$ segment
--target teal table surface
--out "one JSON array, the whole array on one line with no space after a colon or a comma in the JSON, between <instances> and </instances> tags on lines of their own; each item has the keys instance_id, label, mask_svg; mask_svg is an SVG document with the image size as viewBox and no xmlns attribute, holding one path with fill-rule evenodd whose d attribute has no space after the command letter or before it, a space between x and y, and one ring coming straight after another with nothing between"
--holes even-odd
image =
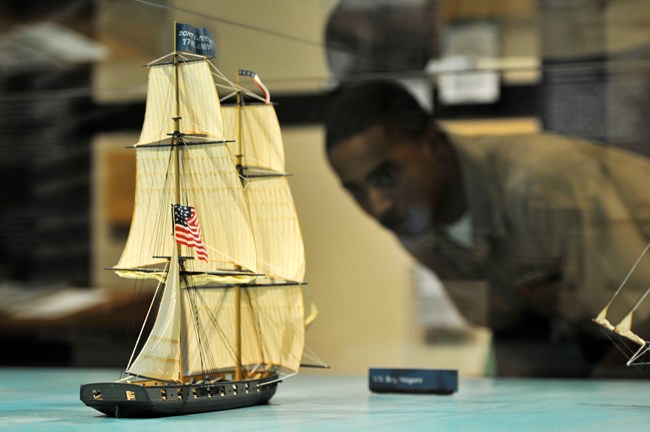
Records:
<instances>
[{"instance_id":1,"label":"teal table surface","mask_svg":"<svg viewBox=\"0 0 650 432\"><path fill-rule=\"evenodd\" d=\"M211 413L152 419L121 419L109 418L79 402L79 385L83 383L116 380L120 372L113 370L76 369L0 369L0 430L15 431L168 431L183 432L211 430L216 431L444 431L591 431L650 431L650 381L540 380L516 379L460 379L459 392L450 396L375 394L368 392L367 377L350 377L300 374L281 383L275 396L268 405Z\"/></svg>"}]
</instances>

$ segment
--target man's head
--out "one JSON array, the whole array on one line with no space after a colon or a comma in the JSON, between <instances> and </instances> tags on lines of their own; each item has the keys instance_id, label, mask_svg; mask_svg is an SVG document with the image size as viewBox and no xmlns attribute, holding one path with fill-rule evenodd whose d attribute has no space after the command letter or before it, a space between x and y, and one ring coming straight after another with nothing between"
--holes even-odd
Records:
<instances>
[{"instance_id":1,"label":"man's head","mask_svg":"<svg viewBox=\"0 0 650 432\"><path fill-rule=\"evenodd\" d=\"M326 142L328 160L344 186L362 208L387 228L402 236L416 236L440 221L440 211L451 171L452 159L446 142L431 117L418 103L413 96L400 85L389 81L372 81L338 91L328 110L326 122L327 133Z\"/></svg>"}]
</instances>

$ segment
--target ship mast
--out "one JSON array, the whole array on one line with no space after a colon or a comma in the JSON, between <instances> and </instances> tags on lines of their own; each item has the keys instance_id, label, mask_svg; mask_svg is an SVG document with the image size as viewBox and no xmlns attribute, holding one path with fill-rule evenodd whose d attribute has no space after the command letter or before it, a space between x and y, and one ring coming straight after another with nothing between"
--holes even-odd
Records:
<instances>
[{"instance_id":1,"label":"ship mast","mask_svg":"<svg viewBox=\"0 0 650 432\"><path fill-rule=\"evenodd\" d=\"M176 37L175 34L174 41L173 68L174 72L175 90L175 110L173 119L174 123L174 129L171 142L174 153L175 175L174 179L175 185L175 202L181 205L180 184L180 158L179 154L180 150L180 139L181 135L180 128L180 100L179 77L179 58L177 50ZM181 355L179 362L179 377L182 382L183 379L183 355ZM181 255L181 245L177 242L175 242L177 260ZM176 31L176 22L174 22L174 35ZM172 227L174 224L174 218L172 214ZM184 337L181 333L180 338ZM172 255L171 259L175 259Z\"/></svg>"},{"instance_id":2,"label":"ship mast","mask_svg":"<svg viewBox=\"0 0 650 432\"><path fill-rule=\"evenodd\" d=\"M242 352L241 338L241 285L237 285L234 287L235 293L235 337L235 380L242 380L241 354ZM242 162L242 150L241 117L240 113L241 105L241 93L239 89L240 79L237 74L237 89L236 98L238 129L238 135L237 139L238 147L238 151L236 157L236 167L239 174L241 176L243 172Z\"/></svg>"}]
</instances>

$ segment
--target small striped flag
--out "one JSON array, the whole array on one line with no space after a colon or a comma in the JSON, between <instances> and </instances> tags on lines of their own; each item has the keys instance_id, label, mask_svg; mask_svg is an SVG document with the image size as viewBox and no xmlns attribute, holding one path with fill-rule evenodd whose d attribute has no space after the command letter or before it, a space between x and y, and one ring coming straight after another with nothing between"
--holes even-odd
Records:
<instances>
[{"instance_id":1,"label":"small striped flag","mask_svg":"<svg viewBox=\"0 0 650 432\"><path fill-rule=\"evenodd\" d=\"M208 262L208 254L202 239L202 236L198 221L198 216L194 207L174 204L173 208L175 221L174 227L174 233L177 243L187 246L191 248L195 248L198 259L203 261Z\"/></svg>"},{"instance_id":2,"label":"small striped flag","mask_svg":"<svg viewBox=\"0 0 650 432\"><path fill-rule=\"evenodd\" d=\"M252 78L254 82L263 93L264 95L265 101L268 105L270 102L270 94L267 88L256 73L250 70L240 69L238 74L241 76L247 76Z\"/></svg>"}]
</instances>

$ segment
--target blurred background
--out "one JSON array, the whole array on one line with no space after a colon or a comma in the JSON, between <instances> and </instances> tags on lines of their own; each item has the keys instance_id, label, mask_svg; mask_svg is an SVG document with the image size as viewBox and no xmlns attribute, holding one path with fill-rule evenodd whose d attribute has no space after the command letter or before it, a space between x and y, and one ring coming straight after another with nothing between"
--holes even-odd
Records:
<instances>
[{"instance_id":1,"label":"blurred background","mask_svg":"<svg viewBox=\"0 0 650 432\"><path fill-rule=\"evenodd\" d=\"M325 159L323 120L328 92L342 81L384 77L400 78L453 131L470 134L547 130L604 141L650 157L650 0L239 0L141 0L1 0L0 5L0 325L1 365L125 367L155 286L138 287L104 269L116 263L127 236L133 204L135 156L127 147L137 141L145 112L146 64L173 50L172 29L174 20L209 29L217 42L216 66L231 79L239 68L253 69L261 76L275 101L286 147L287 166L305 241L309 289L321 315L310 329L306 343L338 374L365 374L369 366L457 368L463 376L491 374L490 331L465 323L432 274L417 265L390 235L365 216L339 186ZM476 313L481 313L481 296L476 296Z\"/></svg>"}]
</instances>

